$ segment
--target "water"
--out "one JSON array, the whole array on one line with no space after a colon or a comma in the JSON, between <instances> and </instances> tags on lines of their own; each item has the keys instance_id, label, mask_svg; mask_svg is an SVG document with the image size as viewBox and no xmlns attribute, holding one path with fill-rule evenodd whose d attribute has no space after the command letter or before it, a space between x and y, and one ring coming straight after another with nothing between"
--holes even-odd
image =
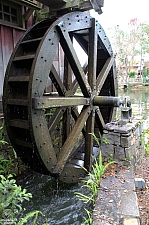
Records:
<instances>
[{"instance_id":1,"label":"water","mask_svg":"<svg viewBox=\"0 0 149 225\"><path fill-rule=\"evenodd\" d=\"M133 116L137 116L139 115L143 116L144 119L148 119L149 117L149 88L147 88L143 90L136 89L132 90L122 91L119 93L119 96L129 96L131 101L132 109L132 114Z\"/></svg>"},{"instance_id":2,"label":"water","mask_svg":"<svg viewBox=\"0 0 149 225\"><path fill-rule=\"evenodd\" d=\"M81 182L77 184L67 184L57 181L49 176L41 175L42 174L33 173L33 174L21 180L21 186L27 189L28 192L32 193L33 197L29 202L25 201L23 205L26 209L26 213L35 210L40 210L44 213L45 217L40 220L39 224L45 223L45 218L47 221L50 225L80 225L84 221L83 217L87 215L86 214L84 208L90 209L91 206L83 204L80 200L76 198L75 192L79 192L87 194L87 191L81 188L82 184ZM119 96L130 96L132 104L132 110L133 116L142 115L145 119L149 119L149 90L140 91L142 90L137 90L129 91L119 93Z\"/></svg>"},{"instance_id":3,"label":"water","mask_svg":"<svg viewBox=\"0 0 149 225\"><path fill-rule=\"evenodd\" d=\"M32 193L33 197L29 202L23 202L23 207L27 208L24 214L34 210L39 210L44 213L45 217L39 219L39 224L45 223L45 219L51 225L67 225L65 224L74 225L79 225L84 221L83 217L87 215L86 214L84 208L90 209L92 206L87 206L81 201L76 197L75 192L79 192L87 194L87 190L81 189L82 183L74 184L69 184L63 183L49 176L33 173L33 174L20 181L22 188L26 188L28 192Z\"/></svg>"}]
</instances>

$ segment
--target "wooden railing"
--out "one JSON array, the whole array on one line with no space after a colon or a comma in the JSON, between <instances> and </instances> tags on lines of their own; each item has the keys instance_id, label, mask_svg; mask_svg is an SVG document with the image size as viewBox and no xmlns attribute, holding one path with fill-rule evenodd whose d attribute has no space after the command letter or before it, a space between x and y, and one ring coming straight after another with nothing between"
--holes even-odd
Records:
<instances>
[{"instance_id":1,"label":"wooden railing","mask_svg":"<svg viewBox=\"0 0 149 225\"><path fill-rule=\"evenodd\" d=\"M143 83L143 78L128 78L128 83Z\"/></svg>"}]
</instances>

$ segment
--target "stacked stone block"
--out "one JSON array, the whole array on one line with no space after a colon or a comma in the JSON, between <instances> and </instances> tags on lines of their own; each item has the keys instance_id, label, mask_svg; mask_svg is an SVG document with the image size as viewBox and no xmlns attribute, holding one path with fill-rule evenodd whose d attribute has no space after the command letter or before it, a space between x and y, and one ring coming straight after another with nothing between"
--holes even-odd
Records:
<instances>
[{"instance_id":1,"label":"stacked stone block","mask_svg":"<svg viewBox=\"0 0 149 225\"><path fill-rule=\"evenodd\" d=\"M101 143L101 149L104 162L105 161L109 160L109 158L113 158L116 162L120 162L124 165L126 165L130 164L134 166L138 163L140 163L145 153L145 150L143 138L143 124L142 119L141 117L137 117L132 119L133 120L129 122L125 125L122 125L117 122L119 121L116 121L106 124L104 128L103 135Z\"/></svg>"}]
</instances>

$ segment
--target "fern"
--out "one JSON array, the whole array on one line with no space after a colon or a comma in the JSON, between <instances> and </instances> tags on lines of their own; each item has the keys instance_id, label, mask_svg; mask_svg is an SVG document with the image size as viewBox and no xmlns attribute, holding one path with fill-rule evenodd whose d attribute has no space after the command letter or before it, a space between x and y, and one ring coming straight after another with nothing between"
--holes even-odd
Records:
<instances>
[{"instance_id":1,"label":"fern","mask_svg":"<svg viewBox=\"0 0 149 225\"><path fill-rule=\"evenodd\" d=\"M42 212L37 210L36 211L28 212L30 213L26 214L26 216L19 221L17 225L23 225L28 222L28 220L35 216L34 220L33 221L32 225L37 225L37 219L39 215L39 214L43 216L44 216Z\"/></svg>"}]
</instances>

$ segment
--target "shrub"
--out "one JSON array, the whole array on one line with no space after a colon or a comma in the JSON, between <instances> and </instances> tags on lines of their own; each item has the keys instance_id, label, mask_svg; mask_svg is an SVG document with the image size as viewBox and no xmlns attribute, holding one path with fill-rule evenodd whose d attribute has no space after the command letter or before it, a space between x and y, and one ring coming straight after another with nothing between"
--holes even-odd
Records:
<instances>
[{"instance_id":1,"label":"shrub","mask_svg":"<svg viewBox=\"0 0 149 225\"><path fill-rule=\"evenodd\" d=\"M130 71L128 74L129 77L131 78L135 78L136 74L136 72L134 71Z\"/></svg>"}]
</instances>

